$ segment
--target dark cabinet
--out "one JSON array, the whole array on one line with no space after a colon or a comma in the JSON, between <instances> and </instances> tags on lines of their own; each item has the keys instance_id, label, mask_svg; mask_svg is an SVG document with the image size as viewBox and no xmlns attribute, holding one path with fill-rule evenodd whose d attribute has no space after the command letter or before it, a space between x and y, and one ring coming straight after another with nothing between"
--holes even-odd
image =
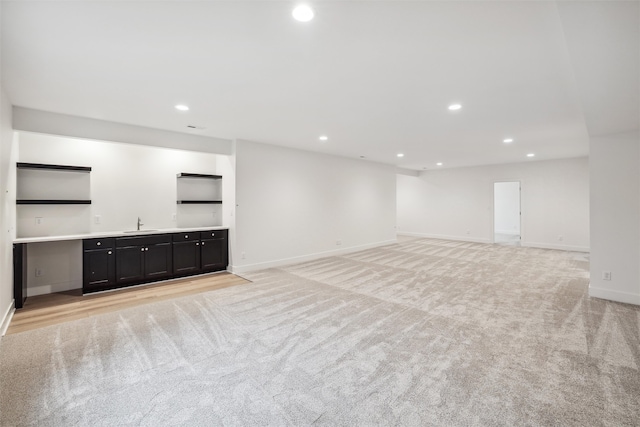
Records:
<instances>
[{"instance_id":1,"label":"dark cabinet","mask_svg":"<svg viewBox=\"0 0 640 427\"><path fill-rule=\"evenodd\" d=\"M222 270L226 269L228 262L227 230L212 230L205 232L184 232L180 233L122 237L98 239L84 239L83 244L83 293L92 292L116 288L160 280ZM21 258L15 255L13 260Z\"/></svg>"},{"instance_id":2,"label":"dark cabinet","mask_svg":"<svg viewBox=\"0 0 640 427\"><path fill-rule=\"evenodd\" d=\"M228 262L228 257L227 230L213 230L205 232L174 233L172 237L173 241L174 271L174 275L179 276L196 274L206 272L218 271L226 269Z\"/></svg>"},{"instance_id":3,"label":"dark cabinet","mask_svg":"<svg viewBox=\"0 0 640 427\"><path fill-rule=\"evenodd\" d=\"M144 246L138 245L129 246L117 247L116 279L118 283L142 282L144 278Z\"/></svg>"},{"instance_id":4,"label":"dark cabinet","mask_svg":"<svg viewBox=\"0 0 640 427\"><path fill-rule=\"evenodd\" d=\"M115 238L106 238L104 239L88 239L83 241L83 292L90 291L103 290L112 288L116 285L115 274Z\"/></svg>"},{"instance_id":5,"label":"dark cabinet","mask_svg":"<svg viewBox=\"0 0 640 427\"><path fill-rule=\"evenodd\" d=\"M197 274L201 272L201 265L200 232L186 232L184 233L175 233L172 235L173 245L173 271L174 275L179 276Z\"/></svg>"},{"instance_id":6,"label":"dark cabinet","mask_svg":"<svg viewBox=\"0 0 640 427\"><path fill-rule=\"evenodd\" d=\"M116 282L120 284L135 283L140 283L148 281L159 280L171 276L172 272L172 256L170 235L155 235L153 236L141 236L116 238Z\"/></svg>"},{"instance_id":7,"label":"dark cabinet","mask_svg":"<svg viewBox=\"0 0 640 427\"><path fill-rule=\"evenodd\" d=\"M145 279L150 281L163 279L172 276L172 247L171 242L168 236L166 236L167 241L165 242L152 244L145 246L144 263L144 269Z\"/></svg>"},{"instance_id":8,"label":"dark cabinet","mask_svg":"<svg viewBox=\"0 0 640 427\"><path fill-rule=\"evenodd\" d=\"M201 266L203 272L217 271L226 269L228 264L228 230L217 230L213 231L200 232L201 246Z\"/></svg>"}]
</instances>

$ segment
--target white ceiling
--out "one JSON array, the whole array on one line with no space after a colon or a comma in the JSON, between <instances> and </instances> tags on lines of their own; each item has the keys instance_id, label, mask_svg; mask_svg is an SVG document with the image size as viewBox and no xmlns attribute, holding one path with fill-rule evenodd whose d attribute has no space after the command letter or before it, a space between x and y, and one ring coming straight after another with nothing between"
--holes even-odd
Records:
<instances>
[{"instance_id":1,"label":"white ceiling","mask_svg":"<svg viewBox=\"0 0 640 427\"><path fill-rule=\"evenodd\" d=\"M13 105L53 112L223 138L237 138L383 162L414 169L436 169L435 162L444 162L444 167L527 161L526 153L536 153L536 160L588 155L588 132L619 132L638 129L638 21L638 2L528 2L312 1L317 17L307 24L291 19L291 1L2 1L2 6L2 83ZM464 108L455 114L446 109L451 102L460 102ZM179 102L190 106L190 112L180 113L172 107ZM516 140L508 146L501 142L507 136ZM322 133L329 136L327 143L317 140ZM206 127L192 132L186 125Z\"/></svg>"}]
</instances>

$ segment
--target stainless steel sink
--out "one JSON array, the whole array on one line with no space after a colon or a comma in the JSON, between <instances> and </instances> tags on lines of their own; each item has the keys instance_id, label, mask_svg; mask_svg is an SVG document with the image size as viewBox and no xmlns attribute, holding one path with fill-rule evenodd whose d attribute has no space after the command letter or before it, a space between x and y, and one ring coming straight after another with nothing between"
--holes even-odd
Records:
<instances>
[{"instance_id":1,"label":"stainless steel sink","mask_svg":"<svg viewBox=\"0 0 640 427\"><path fill-rule=\"evenodd\" d=\"M146 229L142 230L127 230L123 232L128 234L131 233L143 233L141 234L147 233L159 231L160 230L152 229Z\"/></svg>"}]
</instances>

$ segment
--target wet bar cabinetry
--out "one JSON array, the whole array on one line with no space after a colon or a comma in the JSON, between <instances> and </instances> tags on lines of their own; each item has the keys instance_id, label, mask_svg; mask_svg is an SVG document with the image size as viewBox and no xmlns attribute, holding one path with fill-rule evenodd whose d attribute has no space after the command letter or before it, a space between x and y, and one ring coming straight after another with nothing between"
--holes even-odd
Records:
<instances>
[{"instance_id":1,"label":"wet bar cabinetry","mask_svg":"<svg viewBox=\"0 0 640 427\"><path fill-rule=\"evenodd\" d=\"M214 231L206 231L200 233L201 245L201 267L203 272L216 271L223 269L225 269L228 264L228 230L216 230Z\"/></svg>"},{"instance_id":2,"label":"wet bar cabinetry","mask_svg":"<svg viewBox=\"0 0 640 427\"><path fill-rule=\"evenodd\" d=\"M223 270L227 269L228 259L228 230L215 230L143 235L98 239L83 239L83 292L87 293L141 284L161 280Z\"/></svg>"},{"instance_id":3,"label":"wet bar cabinetry","mask_svg":"<svg viewBox=\"0 0 640 427\"><path fill-rule=\"evenodd\" d=\"M109 289L116 287L115 238L104 238L102 239L87 239L83 240L83 291L85 292Z\"/></svg>"},{"instance_id":4,"label":"wet bar cabinetry","mask_svg":"<svg viewBox=\"0 0 640 427\"><path fill-rule=\"evenodd\" d=\"M119 232L91 233L91 223L100 224L100 217L92 209L91 191L92 167L52 164L17 162L16 167L16 235L13 248L14 272L14 292L16 309L22 307L27 295L27 282L34 287L33 292L39 294L56 287L78 288L81 280L83 293L96 292L203 273L226 270L228 262L227 230L222 228L222 176L196 173L178 173L176 187L177 207L175 216L177 228L143 232ZM38 245L58 241L77 241L66 246L65 253L59 255L72 267L64 270L63 280L55 283L55 278L39 279L43 271L36 263L44 258L38 258L38 254L46 256L45 265L53 266L50 254L42 251L47 247ZM28 250L31 246L30 263L34 263L31 270L27 268ZM174 239L174 235L189 235L189 239ZM63 270L56 265L50 271Z\"/></svg>"},{"instance_id":5,"label":"wet bar cabinetry","mask_svg":"<svg viewBox=\"0 0 640 427\"><path fill-rule=\"evenodd\" d=\"M201 273L201 251L200 232L185 232L183 233L175 233L172 235L173 247L173 260L174 258L173 271L174 275L179 276L185 276Z\"/></svg>"},{"instance_id":6,"label":"wet bar cabinetry","mask_svg":"<svg viewBox=\"0 0 640 427\"><path fill-rule=\"evenodd\" d=\"M173 244L174 276L180 276L203 273L225 269L228 263L228 230L209 230L209 231L186 233L174 233L172 238Z\"/></svg>"},{"instance_id":7,"label":"wet bar cabinetry","mask_svg":"<svg viewBox=\"0 0 640 427\"><path fill-rule=\"evenodd\" d=\"M171 238L169 234L164 234L160 235L125 237L116 238L116 283L120 285L137 284L152 281L164 279L172 275L172 263Z\"/></svg>"}]
</instances>

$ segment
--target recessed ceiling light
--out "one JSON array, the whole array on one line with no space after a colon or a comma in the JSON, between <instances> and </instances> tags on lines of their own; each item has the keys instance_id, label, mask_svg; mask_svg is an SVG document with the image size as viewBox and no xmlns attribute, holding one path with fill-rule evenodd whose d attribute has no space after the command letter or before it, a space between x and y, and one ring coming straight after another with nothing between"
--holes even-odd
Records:
<instances>
[{"instance_id":1,"label":"recessed ceiling light","mask_svg":"<svg viewBox=\"0 0 640 427\"><path fill-rule=\"evenodd\" d=\"M398 152L397 157L401 158L404 157L404 154L402 153L399 153Z\"/></svg>"},{"instance_id":2,"label":"recessed ceiling light","mask_svg":"<svg viewBox=\"0 0 640 427\"><path fill-rule=\"evenodd\" d=\"M444 164L441 162L436 163L437 166L441 166Z\"/></svg>"},{"instance_id":3,"label":"recessed ceiling light","mask_svg":"<svg viewBox=\"0 0 640 427\"><path fill-rule=\"evenodd\" d=\"M325 135L323 135L319 137L319 140L323 141L327 141L328 139L329 138Z\"/></svg>"},{"instance_id":4,"label":"recessed ceiling light","mask_svg":"<svg viewBox=\"0 0 640 427\"><path fill-rule=\"evenodd\" d=\"M313 19L314 15L314 11L307 5L298 5L293 9L292 14L293 18L301 22L307 22Z\"/></svg>"},{"instance_id":5,"label":"recessed ceiling light","mask_svg":"<svg viewBox=\"0 0 640 427\"><path fill-rule=\"evenodd\" d=\"M513 139L511 138L507 138L502 141L505 143L512 143L513 141Z\"/></svg>"},{"instance_id":6,"label":"recessed ceiling light","mask_svg":"<svg viewBox=\"0 0 640 427\"><path fill-rule=\"evenodd\" d=\"M188 111L189 109L189 107L185 105L181 104L177 104L179 105L175 105L175 108L180 111Z\"/></svg>"},{"instance_id":7,"label":"recessed ceiling light","mask_svg":"<svg viewBox=\"0 0 640 427\"><path fill-rule=\"evenodd\" d=\"M533 157L536 155L534 153L531 153L527 154L527 157Z\"/></svg>"},{"instance_id":8,"label":"recessed ceiling light","mask_svg":"<svg viewBox=\"0 0 640 427\"><path fill-rule=\"evenodd\" d=\"M448 109L452 111L460 110L462 108L461 104L452 104L450 105L449 105Z\"/></svg>"}]
</instances>

